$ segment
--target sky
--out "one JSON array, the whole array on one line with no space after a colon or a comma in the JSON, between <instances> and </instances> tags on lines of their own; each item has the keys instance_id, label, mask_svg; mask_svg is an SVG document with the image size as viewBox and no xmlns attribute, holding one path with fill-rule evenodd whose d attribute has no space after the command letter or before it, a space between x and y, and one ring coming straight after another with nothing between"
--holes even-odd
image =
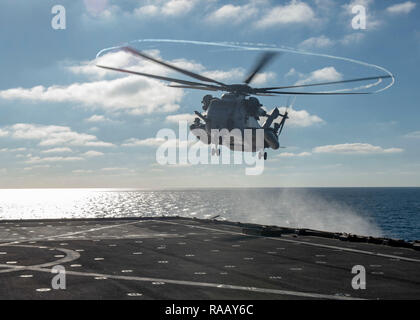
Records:
<instances>
[{"instance_id":1,"label":"sky","mask_svg":"<svg viewBox=\"0 0 420 320\"><path fill-rule=\"evenodd\" d=\"M418 1L349 0L345 1L319 0L292 1L256 0L232 1L210 0L127 0L41 1L3 0L0 5L0 38L3 43L0 55L0 188L141 188L244 187L333 187L420 186L420 94L417 75L420 61L420 10ZM165 82L95 68L96 63L167 76L187 78L117 50L102 50L126 44L177 65L228 83L241 83L264 47L285 48L319 54L311 55L283 51L253 82L253 86L275 86L338 80L386 74L378 65L395 75L395 84L387 90L371 95L349 96L298 96L290 110L290 118L280 139L281 150L269 150L263 173L255 176L245 175L246 165L179 164L162 166L156 160L156 152L161 143L156 134L163 128L178 130L178 120L192 120L194 110L201 110L201 98L207 92L167 87ZM355 29L352 23L356 15L351 9L360 4L366 9L365 29ZM267 111L286 105L287 96L260 98ZM65 29L54 29L55 5L65 8ZM354 88L367 83L362 83L321 89L330 90ZM325 55L363 61L364 65L326 57ZM370 92L386 87L391 81L386 79ZM155 39L178 40L163 42ZM235 48L221 43L235 44Z\"/></svg>"}]
</instances>

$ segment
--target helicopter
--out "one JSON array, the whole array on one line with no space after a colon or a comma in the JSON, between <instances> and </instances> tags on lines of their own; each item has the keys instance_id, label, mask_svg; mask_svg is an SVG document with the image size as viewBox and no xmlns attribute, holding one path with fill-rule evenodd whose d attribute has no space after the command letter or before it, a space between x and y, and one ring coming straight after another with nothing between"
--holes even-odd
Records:
<instances>
[{"instance_id":1,"label":"helicopter","mask_svg":"<svg viewBox=\"0 0 420 320\"><path fill-rule=\"evenodd\" d=\"M196 117L190 127L193 134L199 139L207 144L213 144L217 147L212 149L212 155L220 155L219 145L225 145L234 151L251 152L258 152L258 157L267 160L267 154L264 150L269 148L276 150L280 148L279 138L289 117L290 104L288 101L285 112L281 114L277 106L269 115L262 107L263 106L255 96L271 96L286 95L290 96L305 95L351 95L370 94L370 92L305 92L288 90L292 89L355 82L391 78L390 74L386 75L328 82L269 87L255 88L250 85L255 78L276 56L277 52L267 51L262 54L243 82L239 84L226 84L222 82L176 66L148 55L131 47L127 46L121 49L141 58L152 62L200 81L200 82L167 77L101 65L96 65L97 67L109 70L127 73L169 82L168 87L209 91L220 91L225 92L220 98L207 94L202 98L202 106L204 113L195 110ZM233 130L239 131L242 138L245 130L251 130L252 134L246 139L233 139L231 134ZM263 143L258 143L256 137L256 131L263 129ZM266 121L262 125L259 123L260 117L265 117ZM207 133L205 139L197 132L203 132ZM277 118L281 118L281 122L275 122Z\"/></svg>"}]
</instances>

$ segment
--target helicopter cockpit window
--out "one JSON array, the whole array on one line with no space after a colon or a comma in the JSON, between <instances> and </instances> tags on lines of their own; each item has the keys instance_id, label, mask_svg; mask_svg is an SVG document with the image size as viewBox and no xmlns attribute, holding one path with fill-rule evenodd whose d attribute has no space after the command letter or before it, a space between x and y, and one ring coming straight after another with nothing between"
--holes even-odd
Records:
<instances>
[{"instance_id":1,"label":"helicopter cockpit window","mask_svg":"<svg viewBox=\"0 0 420 320\"><path fill-rule=\"evenodd\" d=\"M202 107L204 111L207 111L208 108L212 99L213 99L213 96L211 95L206 95L203 97L202 104L203 104Z\"/></svg>"},{"instance_id":2,"label":"helicopter cockpit window","mask_svg":"<svg viewBox=\"0 0 420 320\"><path fill-rule=\"evenodd\" d=\"M259 110L261 106L262 106L257 98L252 97L248 99L245 104L247 112L250 116L257 117L259 116Z\"/></svg>"}]
</instances>

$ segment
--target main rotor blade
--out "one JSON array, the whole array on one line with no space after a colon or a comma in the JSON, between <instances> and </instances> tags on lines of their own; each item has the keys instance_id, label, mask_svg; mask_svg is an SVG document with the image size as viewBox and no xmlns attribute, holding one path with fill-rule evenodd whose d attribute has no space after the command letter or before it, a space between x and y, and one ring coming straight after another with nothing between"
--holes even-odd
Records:
<instances>
[{"instance_id":1,"label":"main rotor blade","mask_svg":"<svg viewBox=\"0 0 420 320\"><path fill-rule=\"evenodd\" d=\"M275 94L279 94L296 95L364 95L371 94L370 92L366 92L362 93L358 92L293 92L275 91L265 91L261 93Z\"/></svg>"},{"instance_id":2,"label":"main rotor blade","mask_svg":"<svg viewBox=\"0 0 420 320\"><path fill-rule=\"evenodd\" d=\"M299 85L287 86L279 87L259 88L254 88L255 92L266 91L266 90L285 89L295 88L308 87L314 86L329 85L336 84L353 82L364 81L379 79L391 78L391 76L387 75L385 76L379 76L362 78L346 80L329 82L319 83L307 84Z\"/></svg>"},{"instance_id":3,"label":"main rotor blade","mask_svg":"<svg viewBox=\"0 0 420 320\"><path fill-rule=\"evenodd\" d=\"M221 87L211 86L198 86L180 85L168 85L168 87L181 88L195 89L209 91L225 91L225 88Z\"/></svg>"},{"instance_id":4,"label":"main rotor blade","mask_svg":"<svg viewBox=\"0 0 420 320\"><path fill-rule=\"evenodd\" d=\"M201 81L210 82L218 84L223 86L227 86L223 83L210 78L205 77L196 73L180 68L163 61L154 58L147 55L142 52L138 51L133 48L129 47L124 47L123 49L133 54L161 65L191 77Z\"/></svg>"},{"instance_id":5,"label":"main rotor blade","mask_svg":"<svg viewBox=\"0 0 420 320\"><path fill-rule=\"evenodd\" d=\"M260 96L275 96L275 94L261 93L257 93L253 95Z\"/></svg>"},{"instance_id":6,"label":"main rotor blade","mask_svg":"<svg viewBox=\"0 0 420 320\"><path fill-rule=\"evenodd\" d=\"M277 53L275 52L266 52L259 58L258 62L250 73L249 75L244 82L245 84L249 84L251 82L258 72L260 72L272 59Z\"/></svg>"},{"instance_id":7,"label":"main rotor blade","mask_svg":"<svg viewBox=\"0 0 420 320\"><path fill-rule=\"evenodd\" d=\"M129 70L104 66L100 65L96 65L97 67L110 70L133 74L142 76L166 81L174 82L186 85L194 85L205 86L208 84L204 83L203 83L188 81L174 78L166 77L155 75L144 73Z\"/></svg>"}]
</instances>

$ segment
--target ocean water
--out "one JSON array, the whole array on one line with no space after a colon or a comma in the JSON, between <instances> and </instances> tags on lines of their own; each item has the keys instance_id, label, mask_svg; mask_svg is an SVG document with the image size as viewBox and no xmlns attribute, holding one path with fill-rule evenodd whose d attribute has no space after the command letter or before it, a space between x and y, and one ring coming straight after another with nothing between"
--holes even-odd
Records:
<instances>
[{"instance_id":1,"label":"ocean water","mask_svg":"<svg viewBox=\"0 0 420 320\"><path fill-rule=\"evenodd\" d=\"M207 218L218 215L227 220L331 231L346 232L362 235L382 236L410 240L420 239L420 188L296 188L291 189L281 188L258 188L252 189L137 190L96 189L0 189L0 220L13 219L68 218L167 216L175 215L193 217Z\"/></svg>"}]
</instances>

